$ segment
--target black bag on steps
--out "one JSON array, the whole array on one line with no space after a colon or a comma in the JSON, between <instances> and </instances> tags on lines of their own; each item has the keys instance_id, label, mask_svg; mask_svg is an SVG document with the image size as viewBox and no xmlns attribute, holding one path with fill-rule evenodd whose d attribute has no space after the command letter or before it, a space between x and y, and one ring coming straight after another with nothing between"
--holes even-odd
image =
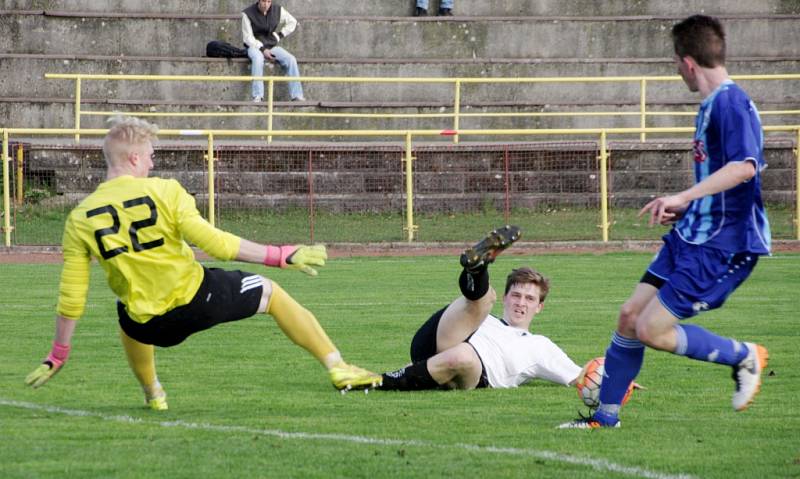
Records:
<instances>
[{"instance_id":1,"label":"black bag on steps","mask_svg":"<svg viewBox=\"0 0 800 479\"><path fill-rule=\"evenodd\" d=\"M246 49L238 48L226 42L215 40L208 43L206 49L206 57L227 58L244 58L248 57Z\"/></svg>"}]
</instances>

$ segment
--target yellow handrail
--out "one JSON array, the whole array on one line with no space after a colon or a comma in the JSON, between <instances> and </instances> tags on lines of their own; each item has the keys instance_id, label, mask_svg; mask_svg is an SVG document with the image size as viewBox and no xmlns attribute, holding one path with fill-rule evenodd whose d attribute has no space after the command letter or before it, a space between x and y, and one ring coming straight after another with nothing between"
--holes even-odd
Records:
<instances>
[{"instance_id":1,"label":"yellow handrail","mask_svg":"<svg viewBox=\"0 0 800 479\"><path fill-rule=\"evenodd\" d=\"M796 239L800 241L800 129L798 129L795 144L796 165L795 166L796 175L795 184L795 195L796 215L795 219Z\"/></svg>"},{"instance_id":2,"label":"yellow handrail","mask_svg":"<svg viewBox=\"0 0 800 479\"><path fill-rule=\"evenodd\" d=\"M2 138L2 164L3 186L3 195L4 229L5 246L10 248L11 242L10 208L9 168L9 160L8 156L9 142L9 132L4 128Z\"/></svg>"},{"instance_id":3,"label":"yellow handrail","mask_svg":"<svg viewBox=\"0 0 800 479\"><path fill-rule=\"evenodd\" d=\"M607 175L608 165L607 136L605 131L600 133L600 153L599 157L600 163L600 189L601 211L601 229L603 242L608 242L608 229L609 225L608 216L608 173Z\"/></svg>"},{"instance_id":4,"label":"yellow handrail","mask_svg":"<svg viewBox=\"0 0 800 479\"><path fill-rule=\"evenodd\" d=\"M412 134L407 132L405 136L405 152L404 163L406 179L405 183L406 189L406 224L407 238L408 242L412 242L414 238L414 234L417 228L414 224L413 213L413 172L412 163L415 158L412 155Z\"/></svg>"},{"instance_id":5,"label":"yellow handrail","mask_svg":"<svg viewBox=\"0 0 800 479\"><path fill-rule=\"evenodd\" d=\"M637 115L641 129L647 128L647 117L652 116L694 116L695 112L648 111L646 98L647 92L647 82L660 81L674 82L682 80L679 75L655 76L550 77L493 78L475 77L440 78L434 77L343 77L339 76L303 77L270 76L254 77L247 75L230 76L208 75L147 75L113 74L45 73L45 78L75 80L75 128L80 130L80 117L84 115L109 116L122 113L140 116L161 117L234 117L267 116L267 139L270 143L274 135L273 117L373 118L378 119L422 118L452 118L453 140L457 144L461 118L494 117L576 117L591 116L604 117ZM81 80L154 81L184 81L217 82L228 81L247 82L255 80L268 81L267 112L152 112L86 111L81 108ZM274 83L289 81L345 83L412 83L453 84L453 113L417 113L413 114L393 113L344 113L298 112L274 112ZM461 113L462 84L519 84L542 83L610 83L614 82L635 82L639 84L639 109L634 112L505 112ZM731 75L733 80L800 80L800 74L748 75ZM800 115L800 110L761 111L760 115ZM646 132L640 131L640 139L643 143L646 139ZM76 143L80 139L76 133Z\"/></svg>"}]
</instances>

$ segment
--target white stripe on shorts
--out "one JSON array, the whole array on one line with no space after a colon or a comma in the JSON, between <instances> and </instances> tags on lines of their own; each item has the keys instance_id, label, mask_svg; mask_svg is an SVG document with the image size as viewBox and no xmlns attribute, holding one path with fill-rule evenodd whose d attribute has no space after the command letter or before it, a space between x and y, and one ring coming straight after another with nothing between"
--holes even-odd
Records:
<instances>
[{"instance_id":1,"label":"white stripe on shorts","mask_svg":"<svg viewBox=\"0 0 800 479\"><path fill-rule=\"evenodd\" d=\"M246 277L242 279L240 293L243 293L251 289L256 288L262 286L262 278L258 275L252 275Z\"/></svg>"}]
</instances>

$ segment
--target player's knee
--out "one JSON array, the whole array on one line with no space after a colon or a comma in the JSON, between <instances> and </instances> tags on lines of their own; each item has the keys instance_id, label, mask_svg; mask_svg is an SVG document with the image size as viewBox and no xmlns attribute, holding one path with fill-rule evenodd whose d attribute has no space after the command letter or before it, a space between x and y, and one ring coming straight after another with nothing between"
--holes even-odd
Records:
<instances>
[{"instance_id":1,"label":"player's knee","mask_svg":"<svg viewBox=\"0 0 800 479\"><path fill-rule=\"evenodd\" d=\"M445 366L451 371L457 373L470 368L475 360L473 351L463 343L462 344L450 350L445 359Z\"/></svg>"},{"instance_id":2,"label":"player's knee","mask_svg":"<svg viewBox=\"0 0 800 479\"><path fill-rule=\"evenodd\" d=\"M636 322L640 312L638 308L634 306L630 301L623 304L620 310L618 321L618 331L624 335L630 337L636 330Z\"/></svg>"},{"instance_id":3,"label":"player's knee","mask_svg":"<svg viewBox=\"0 0 800 479\"><path fill-rule=\"evenodd\" d=\"M267 278L262 276L262 294L258 310L256 310L260 313L266 312L269 306L273 291L273 284L278 285Z\"/></svg>"},{"instance_id":4,"label":"player's knee","mask_svg":"<svg viewBox=\"0 0 800 479\"><path fill-rule=\"evenodd\" d=\"M667 344L665 341L664 332L654 327L647 323L641 323L636 325L635 330L635 335L638 340L649 347L661 350L665 350Z\"/></svg>"}]
</instances>

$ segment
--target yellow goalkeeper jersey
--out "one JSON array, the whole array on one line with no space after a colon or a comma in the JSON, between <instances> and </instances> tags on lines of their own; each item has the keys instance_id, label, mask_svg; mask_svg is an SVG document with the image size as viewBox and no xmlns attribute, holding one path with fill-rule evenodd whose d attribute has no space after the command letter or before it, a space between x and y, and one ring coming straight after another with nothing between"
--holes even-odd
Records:
<instances>
[{"instance_id":1,"label":"yellow goalkeeper jersey","mask_svg":"<svg viewBox=\"0 0 800 479\"><path fill-rule=\"evenodd\" d=\"M201 217L194 200L177 181L158 178L136 178L132 176L120 176L104 182L70 212L66 222L62 242L64 261L59 292L58 313L66 318L78 319L84 312L89 283L90 257L96 258L104 270L111 289L125 306L130 317L140 323L191 301L203 279L202 266L195 260L193 252L185 241L190 241L214 257L225 260L234 259L239 252L240 241L238 237L215 228Z\"/></svg>"}]
</instances>

